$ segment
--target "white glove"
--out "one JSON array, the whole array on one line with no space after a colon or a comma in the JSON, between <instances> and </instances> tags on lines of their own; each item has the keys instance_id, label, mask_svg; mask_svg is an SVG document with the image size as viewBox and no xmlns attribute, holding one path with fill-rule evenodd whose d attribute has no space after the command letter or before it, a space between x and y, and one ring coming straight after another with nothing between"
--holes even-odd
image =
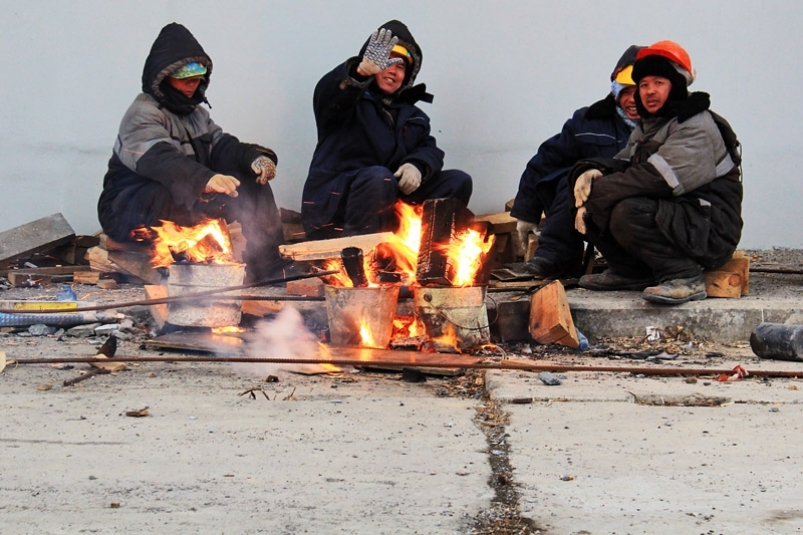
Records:
<instances>
[{"instance_id":1,"label":"white glove","mask_svg":"<svg viewBox=\"0 0 803 535\"><path fill-rule=\"evenodd\" d=\"M588 210L584 206L580 206L578 210L575 219L574 225L576 230L581 234L585 235L587 230L585 220L585 216Z\"/></svg>"},{"instance_id":2,"label":"white glove","mask_svg":"<svg viewBox=\"0 0 803 535\"><path fill-rule=\"evenodd\" d=\"M240 184L239 180L229 175L217 174L212 176L206 185L203 191L205 193L222 193L234 197L238 196L237 188Z\"/></svg>"},{"instance_id":3,"label":"white glove","mask_svg":"<svg viewBox=\"0 0 803 535\"><path fill-rule=\"evenodd\" d=\"M538 236L539 234L538 228L538 224L522 220L518 220L516 227L519 237L521 244L526 248L529 242L528 237L531 232Z\"/></svg>"},{"instance_id":4,"label":"white glove","mask_svg":"<svg viewBox=\"0 0 803 535\"><path fill-rule=\"evenodd\" d=\"M259 156L252 162L251 167L254 173L258 175L256 180L261 186L276 177L276 166L272 160L266 156Z\"/></svg>"},{"instance_id":5,"label":"white glove","mask_svg":"<svg viewBox=\"0 0 803 535\"><path fill-rule=\"evenodd\" d=\"M422 180L422 176L420 170L414 165L410 163L403 163L398 169L393 176L399 178L398 185L403 194L409 195L420 187Z\"/></svg>"},{"instance_id":6,"label":"white glove","mask_svg":"<svg viewBox=\"0 0 803 535\"><path fill-rule=\"evenodd\" d=\"M393 47L398 41L398 37L393 37L390 30L383 28L372 33L361 61L357 69L358 73L364 76L372 76L384 70L394 64L403 62L402 58L389 58Z\"/></svg>"},{"instance_id":7,"label":"white glove","mask_svg":"<svg viewBox=\"0 0 803 535\"><path fill-rule=\"evenodd\" d=\"M587 200L590 194L593 180L603 175L598 169L589 169L580 175L576 181L574 186L575 206L578 208L582 206Z\"/></svg>"}]
</instances>

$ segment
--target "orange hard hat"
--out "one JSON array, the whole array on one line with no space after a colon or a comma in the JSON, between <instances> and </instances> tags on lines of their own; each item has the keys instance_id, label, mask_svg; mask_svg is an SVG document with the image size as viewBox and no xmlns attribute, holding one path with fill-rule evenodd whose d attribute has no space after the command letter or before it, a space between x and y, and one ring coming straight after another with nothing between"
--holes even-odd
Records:
<instances>
[{"instance_id":1,"label":"orange hard hat","mask_svg":"<svg viewBox=\"0 0 803 535\"><path fill-rule=\"evenodd\" d=\"M685 49L675 42L668 40L664 40L655 43L638 51L636 58L638 60L653 55L661 56L674 62L694 76L694 72L689 54L687 53Z\"/></svg>"}]
</instances>

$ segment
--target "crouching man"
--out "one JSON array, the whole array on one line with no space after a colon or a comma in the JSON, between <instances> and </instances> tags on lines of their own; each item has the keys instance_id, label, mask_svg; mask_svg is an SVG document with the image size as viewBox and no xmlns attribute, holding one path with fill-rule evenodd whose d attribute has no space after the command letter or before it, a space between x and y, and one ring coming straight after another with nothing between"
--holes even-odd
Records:
<instances>
[{"instance_id":1,"label":"crouching man","mask_svg":"<svg viewBox=\"0 0 803 535\"><path fill-rule=\"evenodd\" d=\"M612 160L587 160L578 163L574 170L572 192L577 210L575 226L603 255L610 266L604 273L582 276L578 285L591 290L642 290L644 299L655 303L673 305L707 298L702 269L715 269L730 259L739 242L743 224L741 216L742 190L740 167L741 159L735 134L726 121L709 110L709 95L701 92L689 93L687 87L693 82L695 73L689 56L683 48L671 41L661 41L639 51L631 74L637 85L636 104L641 119L624 149Z\"/></svg>"},{"instance_id":2,"label":"crouching man","mask_svg":"<svg viewBox=\"0 0 803 535\"><path fill-rule=\"evenodd\" d=\"M254 282L282 276L289 264L279 258L278 245L283 243L282 226L272 191L267 182L275 177L277 157L272 150L257 145L243 143L220 128L200 104L207 103L205 96L212 72L212 61L188 29L176 22L163 28L153 44L144 66L142 77L142 93L137 96L123 117L98 204L98 215L103 231L114 240L121 242L132 241L135 228L160 226L160 220L168 220L182 226L192 226L208 218L224 218L229 222L240 221L247 244L244 255L248 279Z\"/></svg>"}]
</instances>

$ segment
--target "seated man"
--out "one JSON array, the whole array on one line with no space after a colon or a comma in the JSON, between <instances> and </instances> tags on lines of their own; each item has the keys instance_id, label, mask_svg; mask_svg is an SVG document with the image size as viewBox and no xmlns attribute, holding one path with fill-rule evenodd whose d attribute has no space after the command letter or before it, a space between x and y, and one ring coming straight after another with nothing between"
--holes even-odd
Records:
<instances>
[{"instance_id":1,"label":"seated man","mask_svg":"<svg viewBox=\"0 0 803 535\"><path fill-rule=\"evenodd\" d=\"M709 110L709 95L701 92L689 93L687 86L693 82L695 73L688 53L675 42L662 41L638 51L632 77L637 83L636 103L641 119L624 150L613 161L581 161L573 171L573 200L577 208L576 227L606 257L609 267L604 273L582 276L579 285L590 290L643 290L643 298L654 303L673 305L707 298L702 268L715 269L730 259L740 240L742 226L741 207L743 193L740 169L741 157L736 136L726 121Z\"/></svg>"},{"instance_id":2,"label":"seated man","mask_svg":"<svg viewBox=\"0 0 803 535\"><path fill-rule=\"evenodd\" d=\"M385 24L371 35L358 56L349 59L324 76L316 86L313 101L318 140L302 195L302 217L307 237L313 240L395 230L398 223L393 208L398 199L413 204L436 198L457 198L467 205L473 188L470 175L458 170L442 170L444 153L437 147L435 138L430 134L430 118L414 104L418 101L432 102L432 98L423 85L413 85L422 63L421 49L405 25L395 20Z\"/></svg>"},{"instance_id":3,"label":"seated man","mask_svg":"<svg viewBox=\"0 0 803 535\"><path fill-rule=\"evenodd\" d=\"M573 206L569 202L567 182L569 173L573 165L583 158L603 157L612 158L624 147L638 117L634 99L635 85L631 77L632 66L640 46L632 45L623 53L611 75L611 93L605 98L589 106L577 110L564 125L561 132L542 143L521 177L518 192L510 215L518 219L517 227L522 244L527 247L529 232L536 232L543 212L547 215L541 229L538 245L534 257L525 263L525 269L537 279L556 278L567 274L579 276L582 263L583 238L574 228Z\"/></svg>"},{"instance_id":4,"label":"seated man","mask_svg":"<svg viewBox=\"0 0 803 535\"><path fill-rule=\"evenodd\" d=\"M244 258L249 281L257 281L280 276L286 264L279 259L278 247L283 241L282 226L272 191L267 182L275 177L277 157L273 151L256 145L242 143L235 137L224 132L199 105L207 100L205 94L212 72L212 61L192 34L183 25L172 23L163 28L153 44L143 70L141 91L123 117L98 204L98 215L103 231L114 240L121 242L132 241L134 229L161 225L160 220L168 220L182 226L192 226L208 218L224 218L228 221L240 221L247 244Z\"/></svg>"}]
</instances>

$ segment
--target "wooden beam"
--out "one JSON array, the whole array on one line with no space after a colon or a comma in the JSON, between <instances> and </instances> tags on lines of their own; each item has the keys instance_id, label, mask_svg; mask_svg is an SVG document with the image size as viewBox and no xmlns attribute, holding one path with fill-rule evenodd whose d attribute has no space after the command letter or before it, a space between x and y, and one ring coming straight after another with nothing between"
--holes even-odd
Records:
<instances>
[{"instance_id":1,"label":"wooden beam","mask_svg":"<svg viewBox=\"0 0 803 535\"><path fill-rule=\"evenodd\" d=\"M530 316L529 331L534 340L542 344L555 343L573 348L579 347L579 341L570 311L568 301L562 283L558 281L554 281L532 294L530 305Z\"/></svg>"},{"instance_id":2,"label":"wooden beam","mask_svg":"<svg viewBox=\"0 0 803 535\"><path fill-rule=\"evenodd\" d=\"M515 218L511 217L509 212L500 212L502 213L488 214L475 216L474 221L481 221L491 223L491 232L497 234L503 234L516 232L516 226L519 221Z\"/></svg>"},{"instance_id":3,"label":"wooden beam","mask_svg":"<svg viewBox=\"0 0 803 535\"><path fill-rule=\"evenodd\" d=\"M704 272L705 288L708 297L731 298L740 298L742 294L742 283L741 274L733 271L721 271L710 271Z\"/></svg>"},{"instance_id":4,"label":"wooden beam","mask_svg":"<svg viewBox=\"0 0 803 535\"><path fill-rule=\"evenodd\" d=\"M0 265L4 266L15 260L29 256L35 253L51 249L66 243L75 238L75 232L61 213L57 213L5 231L0 232Z\"/></svg>"},{"instance_id":5,"label":"wooden beam","mask_svg":"<svg viewBox=\"0 0 803 535\"><path fill-rule=\"evenodd\" d=\"M363 235L306 242L290 245L283 245L278 248L282 257L298 261L307 261L333 259L340 259L341 250L347 247L358 247L366 254L381 243L392 240L394 235L390 232Z\"/></svg>"}]
</instances>

